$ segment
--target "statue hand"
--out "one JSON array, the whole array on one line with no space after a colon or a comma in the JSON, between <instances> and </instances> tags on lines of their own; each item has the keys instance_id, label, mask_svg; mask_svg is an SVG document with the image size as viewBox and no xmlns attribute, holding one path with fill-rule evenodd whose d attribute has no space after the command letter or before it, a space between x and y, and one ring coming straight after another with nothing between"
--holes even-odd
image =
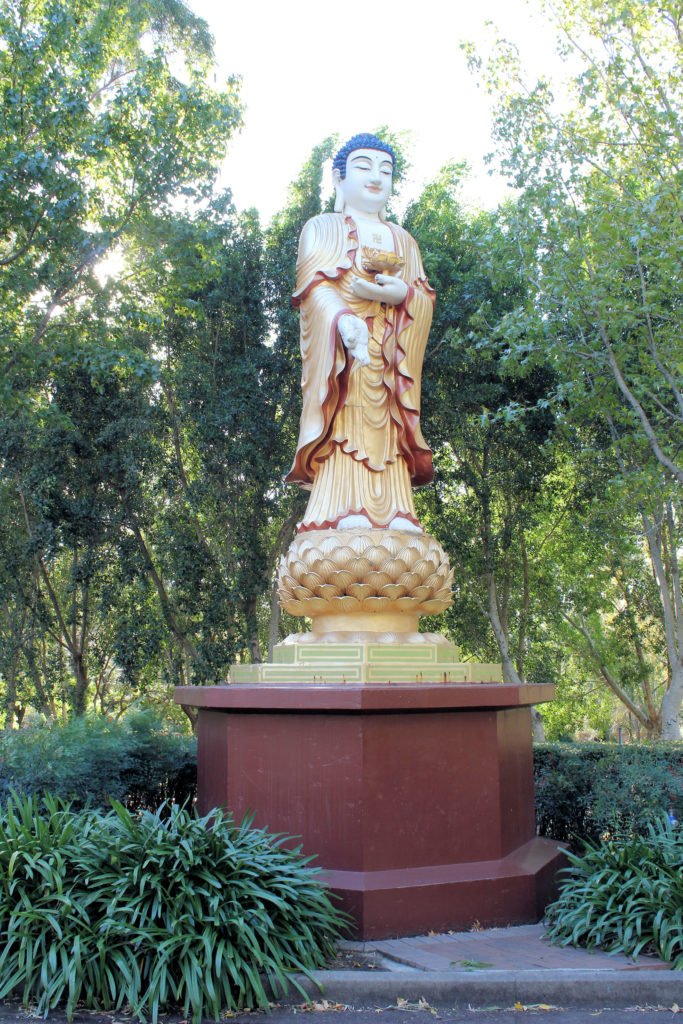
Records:
<instances>
[{"instance_id":1,"label":"statue hand","mask_svg":"<svg viewBox=\"0 0 683 1024\"><path fill-rule=\"evenodd\" d=\"M408 286L404 281L391 275L377 274L373 282L354 277L351 282L351 291L359 297L392 305L398 305L405 300L408 293Z\"/></svg>"},{"instance_id":2,"label":"statue hand","mask_svg":"<svg viewBox=\"0 0 683 1024\"><path fill-rule=\"evenodd\" d=\"M338 321L338 329L344 345L361 365L369 365L368 343L369 333L366 323L362 319L351 314L343 314Z\"/></svg>"}]
</instances>

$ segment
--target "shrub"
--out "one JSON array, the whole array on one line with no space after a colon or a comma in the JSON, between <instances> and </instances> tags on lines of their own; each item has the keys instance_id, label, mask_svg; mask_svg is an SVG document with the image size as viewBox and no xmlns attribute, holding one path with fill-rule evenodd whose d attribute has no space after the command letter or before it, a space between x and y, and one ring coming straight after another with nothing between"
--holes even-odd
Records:
<instances>
[{"instance_id":1,"label":"shrub","mask_svg":"<svg viewBox=\"0 0 683 1024\"><path fill-rule=\"evenodd\" d=\"M110 798L120 800L126 807L154 809L163 802L182 803L194 798L196 787L196 741L169 729L158 715L152 712L136 712L117 722L100 716L77 718L65 724L56 723L32 725L15 731L0 732L0 803L6 800L11 789L29 796L47 791L81 807L87 802L108 809Z\"/></svg>"},{"instance_id":2,"label":"shrub","mask_svg":"<svg viewBox=\"0 0 683 1024\"><path fill-rule=\"evenodd\" d=\"M646 836L634 835L628 840L607 840L596 846L589 844L583 856L568 854L572 867L564 870L570 875L562 884L559 898L547 910L548 938L561 945L599 946L608 951L618 951L634 957L644 950L651 949L677 969L683 968L683 836L664 819L648 826Z\"/></svg>"},{"instance_id":3,"label":"shrub","mask_svg":"<svg viewBox=\"0 0 683 1024\"><path fill-rule=\"evenodd\" d=\"M74 810L60 800L47 796L41 809L37 798L11 797L0 817L0 999L20 987L25 1002L35 1001L42 1016L64 1002L69 1020L78 1001L102 1011L127 1005L142 1020L148 1013L155 1022L161 1008L178 1004L197 1022L208 1012L218 1019L221 1010L268 1005L264 982L284 984L290 970L306 972L325 963L344 921L299 850L285 849L280 839L231 820L218 810L203 818L176 805L166 815L144 811L135 817L118 803L108 814L94 809Z\"/></svg>"},{"instance_id":4,"label":"shrub","mask_svg":"<svg viewBox=\"0 0 683 1024\"><path fill-rule=\"evenodd\" d=\"M663 743L642 746L607 744L557 744L535 745L534 752L537 827L539 834L570 843L577 850L583 840L597 841L606 833L614 837L626 837L636 834L646 834L649 825L672 807L678 820L683 820L683 748L681 744Z\"/></svg>"}]
</instances>

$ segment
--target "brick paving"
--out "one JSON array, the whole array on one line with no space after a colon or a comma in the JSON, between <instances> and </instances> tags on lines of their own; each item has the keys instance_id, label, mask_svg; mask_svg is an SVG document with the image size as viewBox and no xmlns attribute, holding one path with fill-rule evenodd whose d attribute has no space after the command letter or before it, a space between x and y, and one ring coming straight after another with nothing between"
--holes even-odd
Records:
<instances>
[{"instance_id":1,"label":"brick paving","mask_svg":"<svg viewBox=\"0 0 683 1024\"><path fill-rule=\"evenodd\" d=\"M367 952L374 949L385 958L384 966L390 969L407 969L444 972L469 970L483 972L489 969L499 970L534 971L541 969L558 970L636 971L658 969L668 971L670 966L654 956L640 956L635 960L624 955L551 945L543 936L545 931L544 924L537 924L457 933L449 933L358 943L348 942L345 946Z\"/></svg>"}]
</instances>

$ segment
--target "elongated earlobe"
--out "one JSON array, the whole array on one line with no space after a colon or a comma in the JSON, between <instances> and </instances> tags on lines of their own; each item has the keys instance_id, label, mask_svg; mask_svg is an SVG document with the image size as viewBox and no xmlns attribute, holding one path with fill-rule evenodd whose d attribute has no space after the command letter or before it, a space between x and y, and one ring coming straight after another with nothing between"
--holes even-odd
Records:
<instances>
[{"instance_id":1,"label":"elongated earlobe","mask_svg":"<svg viewBox=\"0 0 683 1024\"><path fill-rule=\"evenodd\" d=\"M335 198L334 211L339 213L343 212L344 206L344 198L341 184L342 180L339 170L335 168L332 173L332 179L335 190Z\"/></svg>"}]
</instances>

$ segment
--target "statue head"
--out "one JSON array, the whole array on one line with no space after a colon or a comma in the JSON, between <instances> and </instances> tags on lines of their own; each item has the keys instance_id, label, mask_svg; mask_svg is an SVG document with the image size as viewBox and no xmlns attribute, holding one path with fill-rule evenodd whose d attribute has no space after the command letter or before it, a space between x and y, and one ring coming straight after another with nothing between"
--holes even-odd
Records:
<instances>
[{"instance_id":1,"label":"statue head","mask_svg":"<svg viewBox=\"0 0 683 1024\"><path fill-rule=\"evenodd\" d=\"M361 212L378 215L383 219L386 205L391 189L395 156L393 149L376 136L369 134L359 134L352 137L339 151L333 160L333 180L336 191L335 212L342 212L347 205Z\"/></svg>"},{"instance_id":2,"label":"statue head","mask_svg":"<svg viewBox=\"0 0 683 1024\"><path fill-rule=\"evenodd\" d=\"M363 133L355 135L343 145L334 158L333 165L333 171L338 170L342 181L346 176L347 160L351 152L358 149L369 149L387 153L391 158L392 168L395 164L395 152L391 146L372 134Z\"/></svg>"}]
</instances>

